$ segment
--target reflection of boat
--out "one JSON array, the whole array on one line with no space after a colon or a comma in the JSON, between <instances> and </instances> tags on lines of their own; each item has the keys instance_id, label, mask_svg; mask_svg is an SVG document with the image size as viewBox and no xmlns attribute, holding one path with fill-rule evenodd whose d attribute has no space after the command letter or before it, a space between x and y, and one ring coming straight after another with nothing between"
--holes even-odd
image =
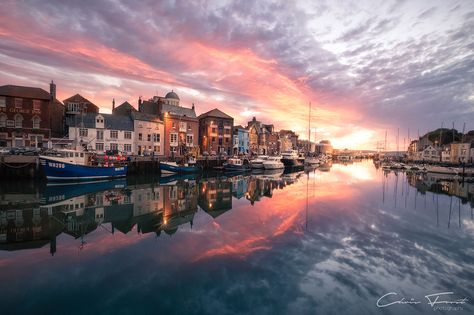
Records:
<instances>
[{"instance_id":1,"label":"reflection of boat","mask_svg":"<svg viewBox=\"0 0 474 315\"><path fill-rule=\"evenodd\" d=\"M268 157L266 161L263 162L263 166L265 170L282 169L286 166L281 162L281 157L277 156L273 157L272 155L272 157Z\"/></svg>"},{"instance_id":2,"label":"reflection of boat","mask_svg":"<svg viewBox=\"0 0 474 315\"><path fill-rule=\"evenodd\" d=\"M168 173L168 174L172 173L185 174L198 173L202 171L202 167L196 165L196 161L195 158L189 158L188 163L186 163L182 165L180 165L175 162L160 162L160 169L162 173Z\"/></svg>"},{"instance_id":3,"label":"reflection of boat","mask_svg":"<svg viewBox=\"0 0 474 315\"><path fill-rule=\"evenodd\" d=\"M260 156L259 156L255 159L251 160L250 163L252 169L262 169L264 168L263 164L268 158L268 156L262 155Z\"/></svg>"},{"instance_id":4,"label":"reflection of boat","mask_svg":"<svg viewBox=\"0 0 474 315\"><path fill-rule=\"evenodd\" d=\"M249 164L245 164L243 160L238 158L229 158L226 163L223 164L223 167L225 171L237 172L246 171L250 170L250 166Z\"/></svg>"},{"instance_id":5,"label":"reflection of boat","mask_svg":"<svg viewBox=\"0 0 474 315\"><path fill-rule=\"evenodd\" d=\"M198 175L196 174L171 174L173 175L164 176L160 176L159 179L159 183L162 184L170 184L175 185L178 180L195 180Z\"/></svg>"},{"instance_id":6,"label":"reflection of boat","mask_svg":"<svg viewBox=\"0 0 474 315\"><path fill-rule=\"evenodd\" d=\"M125 179L116 179L114 180L95 181L89 182L66 182L59 184L52 184L48 183L44 189L41 195L41 204L49 204L58 202L64 200L70 199L74 197L110 189L127 187L127 183Z\"/></svg>"},{"instance_id":7,"label":"reflection of boat","mask_svg":"<svg viewBox=\"0 0 474 315\"><path fill-rule=\"evenodd\" d=\"M81 180L102 179L120 177L126 176L127 172L127 165L115 165L111 163L104 164L104 166L92 164L94 153L75 150L65 150L67 149L59 151L59 156L40 156L39 159L48 180Z\"/></svg>"},{"instance_id":8,"label":"reflection of boat","mask_svg":"<svg viewBox=\"0 0 474 315\"><path fill-rule=\"evenodd\" d=\"M458 174L458 170L454 168L450 167L440 166L427 166L426 168L426 172L430 173L434 173L447 174L456 175Z\"/></svg>"}]
</instances>

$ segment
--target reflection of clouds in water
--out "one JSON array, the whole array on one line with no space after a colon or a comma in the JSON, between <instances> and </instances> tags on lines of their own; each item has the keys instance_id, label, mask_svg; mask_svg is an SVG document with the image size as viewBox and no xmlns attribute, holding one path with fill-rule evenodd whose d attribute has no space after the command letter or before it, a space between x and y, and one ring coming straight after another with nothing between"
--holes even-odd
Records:
<instances>
[{"instance_id":1,"label":"reflection of clouds in water","mask_svg":"<svg viewBox=\"0 0 474 315\"><path fill-rule=\"evenodd\" d=\"M28 305L40 305L46 300L58 299L58 308L77 303L77 296L91 302L77 307L76 314L94 309L99 313L113 313L118 306L124 312L146 313L152 309L156 313L207 313L230 314L249 313L298 314L380 314L381 310L376 307L376 300L385 293L395 291L404 296L423 300L423 295L450 290L474 299L473 231L474 221L462 219L462 229L455 224L447 228L449 197L439 196L440 223L438 227L430 194L428 208L414 209L413 189L406 209L400 189L396 198L400 199L396 207L393 202L394 192L391 185L384 204L381 197L381 178L375 175L369 180L353 185L348 173L337 171L309 177L309 192L308 219L305 218L306 192L306 181L303 177L295 184L273 193L272 198L263 198L252 207L246 200L233 201L233 209L214 219L202 211L196 212L193 228L181 228L175 235L157 238L138 236L134 233L109 235L104 232L90 235L90 241L98 242L96 246L91 245L85 255L78 257L62 248L52 260L36 259L36 270L42 270L43 277L35 275L27 261L15 275L24 282L27 278L32 292L45 292ZM433 312L425 305L417 306L396 306L383 312L395 314ZM10 281L13 290L5 290L5 299L11 298L10 306L20 299L13 292L20 290L22 286ZM372 175L376 172L370 164L357 164ZM108 242L115 242L112 251L103 250ZM7 283L9 270L5 270L0 279ZM393 175L389 179L393 185ZM463 218L466 209L463 205Z\"/></svg>"}]
</instances>

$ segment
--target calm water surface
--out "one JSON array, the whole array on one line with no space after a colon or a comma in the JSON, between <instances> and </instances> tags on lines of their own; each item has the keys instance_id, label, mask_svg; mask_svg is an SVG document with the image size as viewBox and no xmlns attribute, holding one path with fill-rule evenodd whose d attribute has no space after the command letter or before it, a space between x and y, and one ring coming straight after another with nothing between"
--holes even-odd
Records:
<instances>
[{"instance_id":1,"label":"calm water surface","mask_svg":"<svg viewBox=\"0 0 474 315\"><path fill-rule=\"evenodd\" d=\"M0 314L340 314L473 314L474 293L474 185L427 175L385 173L369 160L348 165L337 164L307 172L228 177L147 179L139 178L91 184L62 186L28 183L0 183ZM428 305L425 295L442 292L454 292L440 297L439 301L468 298L468 303ZM398 293L380 300L386 304L404 298L419 304L397 304L381 308L376 305L378 299L389 292ZM440 306L453 308L449 310L436 310Z\"/></svg>"}]
</instances>

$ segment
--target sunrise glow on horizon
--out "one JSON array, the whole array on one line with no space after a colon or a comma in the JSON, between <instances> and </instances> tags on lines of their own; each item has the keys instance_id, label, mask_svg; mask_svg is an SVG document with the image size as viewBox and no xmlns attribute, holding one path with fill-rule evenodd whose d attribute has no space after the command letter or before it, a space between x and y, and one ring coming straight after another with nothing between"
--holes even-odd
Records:
<instances>
[{"instance_id":1,"label":"sunrise glow on horizon","mask_svg":"<svg viewBox=\"0 0 474 315\"><path fill-rule=\"evenodd\" d=\"M117 104L127 101L136 107L139 97L146 99L174 90L180 97L182 106L190 107L195 103L197 115L217 107L234 118L235 125L245 125L254 117L279 129L291 129L298 133L301 139L308 139L308 103L312 104L311 125L311 140L329 139L336 148L374 149L388 132L389 149L394 149L398 130L400 147L421 134L440 127L442 123L450 127L453 121L459 131L466 122L466 130L474 129L473 47L474 37L474 1L389 1L375 6L368 1L349 2L344 6L328 1L299 1L295 2L271 1L158 1L131 2L125 1L69 2L50 0L46 1L5 1L0 10L0 85L11 84L40 87L46 90L51 79L57 84L58 99L63 100L78 93L99 106L102 112L111 112L113 98Z\"/></svg>"}]
</instances>

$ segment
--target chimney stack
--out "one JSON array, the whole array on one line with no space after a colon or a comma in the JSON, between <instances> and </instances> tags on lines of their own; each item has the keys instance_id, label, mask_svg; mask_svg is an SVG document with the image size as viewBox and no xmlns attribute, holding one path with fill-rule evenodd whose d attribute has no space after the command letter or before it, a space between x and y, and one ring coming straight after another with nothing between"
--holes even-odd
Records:
<instances>
[{"instance_id":1,"label":"chimney stack","mask_svg":"<svg viewBox=\"0 0 474 315\"><path fill-rule=\"evenodd\" d=\"M56 99L56 85L53 80L52 80L50 84L50 96L52 101Z\"/></svg>"},{"instance_id":2,"label":"chimney stack","mask_svg":"<svg viewBox=\"0 0 474 315\"><path fill-rule=\"evenodd\" d=\"M195 110L195 106L193 102L192 105L192 110Z\"/></svg>"},{"instance_id":3,"label":"chimney stack","mask_svg":"<svg viewBox=\"0 0 474 315\"><path fill-rule=\"evenodd\" d=\"M112 106L112 111L116 110L115 109L115 100L113 97Z\"/></svg>"}]
</instances>

